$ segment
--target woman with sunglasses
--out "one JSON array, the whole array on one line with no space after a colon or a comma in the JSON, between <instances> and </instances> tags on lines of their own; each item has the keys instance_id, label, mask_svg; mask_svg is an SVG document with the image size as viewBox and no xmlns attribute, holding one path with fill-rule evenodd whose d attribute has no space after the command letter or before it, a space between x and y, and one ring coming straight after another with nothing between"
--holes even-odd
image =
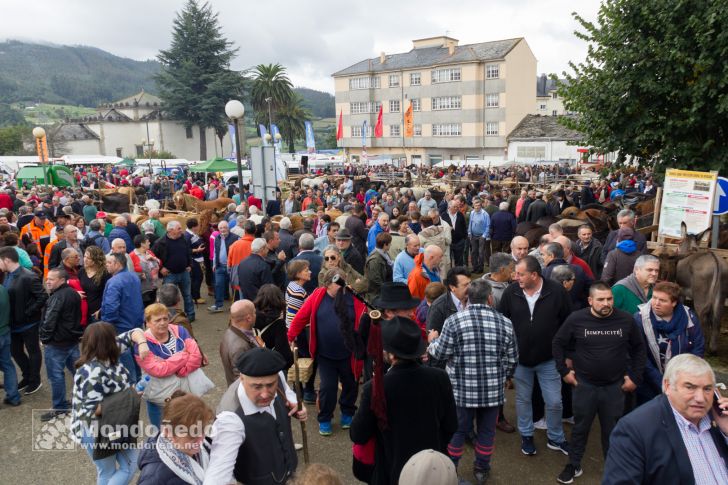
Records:
<instances>
[{"instance_id":1,"label":"woman with sunglasses","mask_svg":"<svg viewBox=\"0 0 728 485\"><path fill-rule=\"evenodd\" d=\"M319 287L324 285L324 275L328 270L337 268L342 270L346 283L352 287L357 292L364 292L367 288L367 283L363 276L359 273L350 265L345 261L341 252L336 246L328 246L324 251L323 260L324 258L323 267L319 273L318 280Z\"/></svg>"}]
</instances>

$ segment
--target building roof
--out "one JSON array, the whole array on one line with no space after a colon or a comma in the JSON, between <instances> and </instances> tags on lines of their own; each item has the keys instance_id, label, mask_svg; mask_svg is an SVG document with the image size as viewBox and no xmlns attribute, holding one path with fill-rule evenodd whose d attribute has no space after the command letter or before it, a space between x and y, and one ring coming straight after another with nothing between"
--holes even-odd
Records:
<instances>
[{"instance_id":1,"label":"building roof","mask_svg":"<svg viewBox=\"0 0 728 485\"><path fill-rule=\"evenodd\" d=\"M132 106L136 102L140 105L146 105L147 102L150 105L154 105L154 103L161 104L161 99L151 94L146 92L142 89L139 93L113 102L110 104L123 104L127 103Z\"/></svg>"},{"instance_id":2,"label":"building roof","mask_svg":"<svg viewBox=\"0 0 728 485\"><path fill-rule=\"evenodd\" d=\"M534 115L528 114L521 121L511 132L508 137L508 141L523 141L543 139L548 139L556 141L578 141L583 138L581 134L564 126L558 122L559 117L553 116L548 116Z\"/></svg>"},{"instance_id":3,"label":"building roof","mask_svg":"<svg viewBox=\"0 0 728 485\"><path fill-rule=\"evenodd\" d=\"M374 72L383 72L396 70L409 69L456 63L478 62L503 59L523 38L516 38L458 46L454 46L454 52L450 56L448 46L414 48L408 52L389 55L385 55L385 62L381 63L379 57L364 60L331 75L335 77Z\"/></svg>"},{"instance_id":4,"label":"building roof","mask_svg":"<svg viewBox=\"0 0 728 485\"><path fill-rule=\"evenodd\" d=\"M60 126L56 134L57 137L64 141L87 140L96 140L100 138L96 133L84 125L79 123L73 123L69 124L64 124Z\"/></svg>"},{"instance_id":5,"label":"building roof","mask_svg":"<svg viewBox=\"0 0 728 485\"><path fill-rule=\"evenodd\" d=\"M549 97L551 92L557 89L558 84L566 84L569 82L565 79L554 80L549 77L545 74L541 74L541 76L537 77L537 97Z\"/></svg>"}]
</instances>

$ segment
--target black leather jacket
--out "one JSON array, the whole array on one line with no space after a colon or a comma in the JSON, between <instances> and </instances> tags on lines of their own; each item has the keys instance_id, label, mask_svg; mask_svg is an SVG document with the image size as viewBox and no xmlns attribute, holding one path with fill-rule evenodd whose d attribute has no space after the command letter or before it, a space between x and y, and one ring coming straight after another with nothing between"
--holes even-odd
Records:
<instances>
[{"instance_id":1,"label":"black leather jacket","mask_svg":"<svg viewBox=\"0 0 728 485\"><path fill-rule=\"evenodd\" d=\"M83 333L83 329L81 325L81 299L76 291L65 283L51 294L47 303L43 320L39 330L39 337L42 342L47 345L69 346L78 343Z\"/></svg>"},{"instance_id":2,"label":"black leather jacket","mask_svg":"<svg viewBox=\"0 0 728 485\"><path fill-rule=\"evenodd\" d=\"M42 317L42 310L48 298L47 294L43 287L40 277L31 271L21 267L17 275L10 284L8 290L11 309L11 329L18 329L30 324L40 322Z\"/></svg>"}]
</instances>

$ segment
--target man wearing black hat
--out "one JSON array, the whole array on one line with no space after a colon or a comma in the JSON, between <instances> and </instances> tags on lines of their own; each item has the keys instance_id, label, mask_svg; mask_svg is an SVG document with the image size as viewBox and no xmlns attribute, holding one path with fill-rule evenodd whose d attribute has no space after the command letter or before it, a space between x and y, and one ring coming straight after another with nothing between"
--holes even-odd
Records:
<instances>
[{"instance_id":1,"label":"man wearing black hat","mask_svg":"<svg viewBox=\"0 0 728 485\"><path fill-rule=\"evenodd\" d=\"M237 360L236 366L240 373L239 379L232 383L223 396L217 409L217 418L213 426L212 434L213 442L204 483L217 485L236 481L247 484L284 484L291 478L298 464L291 431L290 415L304 422L308 417L304 406L298 412L296 396L289 388L281 371L286 367L286 361L278 352L264 348L255 348L243 353Z\"/></svg>"},{"instance_id":2,"label":"man wearing black hat","mask_svg":"<svg viewBox=\"0 0 728 485\"><path fill-rule=\"evenodd\" d=\"M339 230L335 237L336 247L341 251L345 261L355 269L358 273L363 274L364 272L365 260L363 255L352 243L352 234L345 228Z\"/></svg>"},{"instance_id":3,"label":"man wearing black hat","mask_svg":"<svg viewBox=\"0 0 728 485\"><path fill-rule=\"evenodd\" d=\"M419 326L413 321L404 317L397 316L381 322L382 343L385 357L391 367L382 380L384 385L378 385L376 379L364 384L360 407L354 417L349 435L356 445L366 445L373 437L376 441L373 472L369 484L397 484L403 467L410 457L422 450L431 449L446 453L447 445L458 425L452 388L446 373L440 369L422 366L417 359L424 354L426 345ZM386 284L382 289L382 296L386 295Z\"/></svg>"}]
</instances>

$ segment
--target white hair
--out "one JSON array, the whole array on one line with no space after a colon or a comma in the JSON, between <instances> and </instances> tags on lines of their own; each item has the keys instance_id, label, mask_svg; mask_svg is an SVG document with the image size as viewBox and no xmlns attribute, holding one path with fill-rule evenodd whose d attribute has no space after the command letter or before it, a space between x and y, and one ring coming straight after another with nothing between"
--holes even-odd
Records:
<instances>
[{"instance_id":1,"label":"white hair","mask_svg":"<svg viewBox=\"0 0 728 485\"><path fill-rule=\"evenodd\" d=\"M171 221L169 221L166 226L167 231L169 231L178 227L181 227L181 225L179 221L173 220Z\"/></svg>"},{"instance_id":2,"label":"white hair","mask_svg":"<svg viewBox=\"0 0 728 485\"><path fill-rule=\"evenodd\" d=\"M251 205L248 210L250 215L256 215L258 214L258 210L257 206Z\"/></svg>"},{"instance_id":3,"label":"white hair","mask_svg":"<svg viewBox=\"0 0 728 485\"><path fill-rule=\"evenodd\" d=\"M291 221L289 217L284 217L279 221L279 225L280 229L284 229L286 230L290 229L291 225Z\"/></svg>"},{"instance_id":4,"label":"white hair","mask_svg":"<svg viewBox=\"0 0 728 485\"><path fill-rule=\"evenodd\" d=\"M259 253L266 247L266 243L265 239L261 238L258 238L254 239L251 245L251 252L255 254Z\"/></svg>"},{"instance_id":5,"label":"white hair","mask_svg":"<svg viewBox=\"0 0 728 485\"><path fill-rule=\"evenodd\" d=\"M501 202L499 205L499 209L503 211L507 211L509 208L509 203L507 202Z\"/></svg>"},{"instance_id":6,"label":"white hair","mask_svg":"<svg viewBox=\"0 0 728 485\"><path fill-rule=\"evenodd\" d=\"M670 359L665 370L663 380L669 382L670 386L675 387L679 373L683 373L692 376L702 376L706 374L710 374L711 380L715 385L715 374L709 363L699 357L692 354L687 353L678 355ZM664 383L663 388L664 391Z\"/></svg>"}]
</instances>

